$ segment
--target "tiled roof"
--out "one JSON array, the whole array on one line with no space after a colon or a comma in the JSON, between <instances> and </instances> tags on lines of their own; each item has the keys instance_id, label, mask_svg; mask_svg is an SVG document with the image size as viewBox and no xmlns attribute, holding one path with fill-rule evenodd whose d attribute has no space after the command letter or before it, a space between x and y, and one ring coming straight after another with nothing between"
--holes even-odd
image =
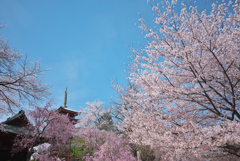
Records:
<instances>
[{"instance_id":1,"label":"tiled roof","mask_svg":"<svg viewBox=\"0 0 240 161\"><path fill-rule=\"evenodd\" d=\"M0 129L2 132L15 134L18 135L23 134L29 131L25 130L24 129L17 126L10 125L4 124L0 125L2 126Z\"/></svg>"},{"instance_id":2,"label":"tiled roof","mask_svg":"<svg viewBox=\"0 0 240 161\"><path fill-rule=\"evenodd\" d=\"M61 106L61 107L58 108L58 111L63 111L71 113L75 115L76 117L79 113L79 111L77 111L67 108Z\"/></svg>"},{"instance_id":3,"label":"tiled roof","mask_svg":"<svg viewBox=\"0 0 240 161\"><path fill-rule=\"evenodd\" d=\"M7 120L1 123L5 124L8 124L16 119L21 118L28 122L27 118L24 111L22 110L20 110L19 113L11 117L7 118Z\"/></svg>"},{"instance_id":4,"label":"tiled roof","mask_svg":"<svg viewBox=\"0 0 240 161\"><path fill-rule=\"evenodd\" d=\"M20 135L18 134L23 134L27 132L28 132L28 129L24 130L24 128L22 128L25 124L26 126L28 122L29 123L24 111L22 110L20 111L19 112L19 113L11 117L10 117L5 121L1 123L0 127L0 131L4 132L5 133L10 133ZM18 124L16 124L19 123L19 119L24 121L24 122L23 126L22 123ZM17 120L17 122L17 123L15 122L13 121Z\"/></svg>"}]
</instances>

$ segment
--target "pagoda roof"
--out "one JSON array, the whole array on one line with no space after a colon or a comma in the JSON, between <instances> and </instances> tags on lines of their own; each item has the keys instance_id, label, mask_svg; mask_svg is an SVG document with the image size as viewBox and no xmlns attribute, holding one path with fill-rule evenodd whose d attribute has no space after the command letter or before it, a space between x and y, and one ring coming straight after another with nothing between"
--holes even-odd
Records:
<instances>
[{"instance_id":1,"label":"pagoda roof","mask_svg":"<svg viewBox=\"0 0 240 161\"><path fill-rule=\"evenodd\" d=\"M80 113L78 111L67 108L60 106L58 110L60 112L65 112L70 113L76 116Z\"/></svg>"}]
</instances>

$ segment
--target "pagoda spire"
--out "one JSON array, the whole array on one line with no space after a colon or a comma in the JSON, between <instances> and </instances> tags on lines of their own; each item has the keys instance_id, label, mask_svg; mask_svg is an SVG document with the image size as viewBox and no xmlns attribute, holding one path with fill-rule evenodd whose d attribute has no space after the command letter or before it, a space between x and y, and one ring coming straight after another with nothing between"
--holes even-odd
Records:
<instances>
[{"instance_id":1,"label":"pagoda spire","mask_svg":"<svg viewBox=\"0 0 240 161\"><path fill-rule=\"evenodd\" d=\"M67 101L67 88L66 88L64 100L64 106L62 106L66 108L67 106L66 107Z\"/></svg>"}]
</instances>

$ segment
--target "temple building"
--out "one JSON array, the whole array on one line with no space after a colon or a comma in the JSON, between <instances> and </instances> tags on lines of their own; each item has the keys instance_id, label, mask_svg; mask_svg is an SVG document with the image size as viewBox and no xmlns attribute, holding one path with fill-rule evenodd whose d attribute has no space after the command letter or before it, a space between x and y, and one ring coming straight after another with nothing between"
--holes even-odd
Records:
<instances>
[{"instance_id":1,"label":"temple building","mask_svg":"<svg viewBox=\"0 0 240 161\"><path fill-rule=\"evenodd\" d=\"M25 127L29 122L23 110L22 109L19 113L9 118L5 121L0 124L0 156L1 156L0 160L3 161L26 161L27 155L27 149L24 150L12 156L11 154L11 150L13 145L13 142L16 136L19 135L26 133L27 132L23 130L22 127Z\"/></svg>"},{"instance_id":2,"label":"temple building","mask_svg":"<svg viewBox=\"0 0 240 161\"><path fill-rule=\"evenodd\" d=\"M28 149L24 149L23 151L16 153L12 156L11 152L14 140L17 135L22 135L27 132L30 132L26 130L22 130L29 124L29 121L26 116L24 111L22 109L20 112L15 115L11 117L10 117L5 121L1 123L0 124L0 161L26 161L27 157L27 153ZM65 92L64 102L64 106L59 107L57 110L59 114L63 114L68 116L69 120L74 124L76 124L78 120L74 118L79 114L79 112L71 109L67 108L67 88Z\"/></svg>"},{"instance_id":3,"label":"temple building","mask_svg":"<svg viewBox=\"0 0 240 161\"><path fill-rule=\"evenodd\" d=\"M79 112L71 109L67 108L67 88L66 88L64 100L64 104L63 108L62 106L59 107L57 111L61 114L68 115L69 120L74 124L76 124L78 120L79 119L75 119L76 116L79 115Z\"/></svg>"}]
</instances>

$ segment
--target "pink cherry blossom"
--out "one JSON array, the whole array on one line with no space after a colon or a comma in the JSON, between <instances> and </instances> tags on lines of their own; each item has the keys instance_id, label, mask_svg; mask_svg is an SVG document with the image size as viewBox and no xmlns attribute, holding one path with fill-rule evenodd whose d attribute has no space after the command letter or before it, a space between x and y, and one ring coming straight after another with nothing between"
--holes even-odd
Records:
<instances>
[{"instance_id":1,"label":"pink cherry blossom","mask_svg":"<svg viewBox=\"0 0 240 161\"><path fill-rule=\"evenodd\" d=\"M26 148L29 148L29 152L32 152L34 147L38 145L46 142L52 145L51 146L50 148L42 148L40 153L43 154L38 156L39 161L40 160L45 160L46 157L53 158L57 158L57 157L62 155L60 152L61 149L64 148L69 139L69 137L74 135L75 133L75 128L66 115L60 115L56 110L52 108L52 100L48 101L50 102L47 102L46 106L42 108L43 107L34 106L34 110L29 112L28 117L30 124L22 130L24 130L27 132L23 135L20 135L15 139L14 144L13 151L14 153L22 150Z\"/></svg>"},{"instance_id":2,"label":"pink cherry blossom","mask_svg":"<svg viewBox=\"0 0 240 161\"><path fill-rule=\"evenodd\" d=\"M93 155L87 154L82 158L87 160L85 161L123 161L136 161L136 158L133 157L131 153L131 149L127 141L128 140L120 137L122 136L117 136L114 132L102 130L94 129L81 129L79 133L79 137L85 140L87 147L88 148L93 149Z\"/></svg>"},{"instance_id":3,"label":"pink cherry blossom","mask_svg":"<svg viewBox=\"0 0 240 161\"><path fill-rule=\"evenodd\" d=\"M144 19L140 19L141 24L140 28L142 28L148 41L148 45L143 49L137 50L132 49L134 53L133 60L130 66L130 70L128 79L131 85L129 88L124 89L117 85L114 85L118 91L125 106L122 107L121 111L124 117L122 124L123 129L130 138L132 142L139 144L149 145L158 152L162 154L162 158L166 160L206 160L235 159L240 157L239 145L240 141L240 65L240 54L239 50L240 34L240 10L239 1L224 3L212 4L212 9L210 13L203 11L201 13L197 10L197 6L189 6L182 2L181 12L176 12L174 8L176 1L165 0L165 4L153 6L155 27L151 28L145 23ZM164 10L160 7L165 5Z\"/></svg>"}]
</instances>

